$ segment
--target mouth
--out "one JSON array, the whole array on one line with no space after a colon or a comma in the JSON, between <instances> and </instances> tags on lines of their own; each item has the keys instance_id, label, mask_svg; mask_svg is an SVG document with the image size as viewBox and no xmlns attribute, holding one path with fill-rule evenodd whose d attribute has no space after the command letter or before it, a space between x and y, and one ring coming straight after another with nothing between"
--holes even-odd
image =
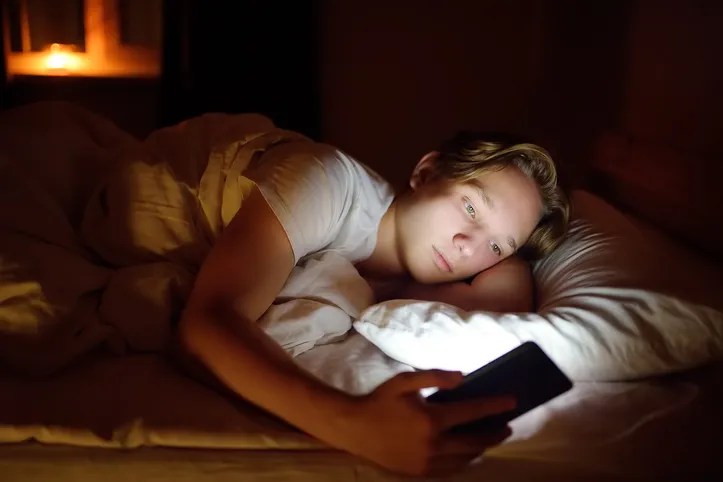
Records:
<instances>
[{"instance_id":1,"label":"mouth","mask_svg":"<svg viewBox=\"0 0 723 482\"><path fill-rule=\"evenodd\" d=\"M450 263L442 253L433 245L433 249L435 254L435 263L440 270L447 272L452 273L453 271L452 265Z\"/></svg>"}]
</instances>

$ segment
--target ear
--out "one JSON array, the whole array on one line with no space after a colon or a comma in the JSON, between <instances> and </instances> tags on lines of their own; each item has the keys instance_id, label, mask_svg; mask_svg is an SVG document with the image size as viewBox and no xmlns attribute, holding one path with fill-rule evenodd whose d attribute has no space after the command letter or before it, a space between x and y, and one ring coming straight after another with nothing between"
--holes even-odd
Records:
<instances>
[{"instance_id":1,"label":"ear","mask_svg":"<svg viewBox=\"0 0 723 482\"><path fill-rule=\"evenodd\" d=\"M439 156L439 152L433 151L426 154L419 160L410 177L409 184L412 190L416 190L423 185L428 183L436 177L436 162Z\"/></svg>"}]
</instances>

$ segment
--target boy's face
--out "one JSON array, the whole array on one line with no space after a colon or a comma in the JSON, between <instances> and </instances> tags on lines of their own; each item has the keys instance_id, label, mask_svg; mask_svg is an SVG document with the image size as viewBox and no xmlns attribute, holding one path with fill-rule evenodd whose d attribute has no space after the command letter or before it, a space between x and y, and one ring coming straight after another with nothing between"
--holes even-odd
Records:
<instances>
[{"instance_id":1,"label":"boy's face","mask_svg":"<svg viewBox=\"0 0 723 482\"><path fill-rule=\"evenodd\" d=\"M431 161L425 166L423 158L409 181L413 191L398 207L397 218L398 248L402 263L416 281L424 283L434 283L465 279L494 265L512 254L525 243L539 221L542 211L542 202L536 184L515 166L486 173L472 181L464 183L440 180L431 176Z\"/></svg>"}]
</instances>

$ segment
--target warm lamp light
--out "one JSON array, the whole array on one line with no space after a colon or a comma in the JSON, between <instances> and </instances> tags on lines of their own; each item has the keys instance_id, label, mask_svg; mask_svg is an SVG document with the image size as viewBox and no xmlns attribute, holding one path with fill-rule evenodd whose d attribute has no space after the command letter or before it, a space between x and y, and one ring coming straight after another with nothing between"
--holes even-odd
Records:
<instances>
[{"instance_id":1,"label":"warm lamp light","mask_svg":"<svg viewBox=\"0 0 723 482\"><path fill-rule=\"evenodd\" d=\"M75 55L68 46L55 43L51 45L48 53L45 59L45 68L52 71L66 71L71 70L76 67L78 63Z\"/></svg>"}]
</instances>

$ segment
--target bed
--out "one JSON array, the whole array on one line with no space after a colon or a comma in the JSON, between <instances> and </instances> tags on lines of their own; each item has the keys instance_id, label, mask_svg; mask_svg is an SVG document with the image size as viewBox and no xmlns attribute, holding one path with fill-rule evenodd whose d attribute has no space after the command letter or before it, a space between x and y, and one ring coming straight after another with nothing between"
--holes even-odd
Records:
<instances>
[{"instance_id":1,"label":"bed","mask_svg":"<svg viewBox=\"0 0 723 482\"><path fill-rule=\"evenodd\" d=\"M627 246L630 231L676 263L659 273L660 262L636 266L635 275L613 280L605 294L630 297L645 283L645 297L638 312L620 314L618 321L632 315L632 325L617 324L616 338L603 336L592 352L585 333L569 331L570 317L587 307L569 303L572 291L600 289L589 282L591 276L576 277L581 266L551 259L535 267L543 317L464 313L447 307L407 301L372 307L362 287L338 301L339 293L322 293L304 280L318 277L315 269L355 277L337 258L322 259L298 272L285 293L302 300L310 290L321 301L330 322L314 340L303 340L274 314L262 321L306 369L342 389L363 393L395 373L430 366L465 368L426 350L424 360L418 355L419 339L410 340L390 328L389 319L445 328L429 332L436 347L444 335L454 343L473 332L490 347L485 357L492 358L499 340L537 339L576 381L573 391L513 422L514 435L461 473L439 480L546 481L720 480L723 473L717 442L723 423L723 341L721 259L723 218L684 193L711 180L683 167L701 162L693 156L648 145L619 133L603 132L591 166L591 184L576 194L578 218L596 219L598 229L611 229ZM5 369L0 377L0 473L3 481L68 480L125 480L223 481L227 480L368 481L406 480L345 453L335 451L256 408L185 376L170 360L164 342L170 330L168 324L148 326L117 317L133 318L127 302L108 294L96 304L110 303L111 318L96 326L86 319L72 326L73 342L61 350L46 341L34 347L35 359L26 358L4 324L3 366L25 367L37 375L52 371L52 375L25 377ZM3 158L22 158L25 166L11 172L16 186L50 154L59 162L72 159L94 175L80 179L49 171L37 181L65 211L70 227L81 229L85 200L94 196L91 180L143 146L108 122L70 105L30 106L3 115L0 134ZM0 228L33 233L32 240L43 239L54 219L47 215L41 227L27 225L17 209L0 216ZM248 130L246 121L213 129L216 121L229 125L229 119L206 118L204 140L238 138L238 129ZM83 270L81 293L95 293L108 284L108 266ZM662 153L669 173L664 182L652 185L644 175L652 157ZM183 276L174 270L159 290L168 301L185 288ZM632 345L643 335L647 343L634 345L643 355L626 359L618 344ZM689 235L691 226L710 226L705 240ZM7 182L0 201L6 208L15 200ZM4 297L0 320L18 312ZM624 257L615 244L605 244L616 259ZM588 240L587 226L579 225L579 240ZM75 285L66 277L67 286L58 296L65 296ZM608 303L597 308L617 310L622 303ZM169 141L156 138L155 153ZM556 327L556 346L551 343L550 326ZM18 249L15 237L1 246ZM27 147L44 135L43 147ZM594 323L617 322L602 315ZM714 201L721 191L704 191ZM69 311L80 320L86 310ZM1 164L7 174L13 160ZM74 184L73 196L62 186ZM690 213L670 218L667 212ZM170 303L160 307L173 313ZM303 305L311 313L320 308Z\"/></svg>"}]
</instances>

